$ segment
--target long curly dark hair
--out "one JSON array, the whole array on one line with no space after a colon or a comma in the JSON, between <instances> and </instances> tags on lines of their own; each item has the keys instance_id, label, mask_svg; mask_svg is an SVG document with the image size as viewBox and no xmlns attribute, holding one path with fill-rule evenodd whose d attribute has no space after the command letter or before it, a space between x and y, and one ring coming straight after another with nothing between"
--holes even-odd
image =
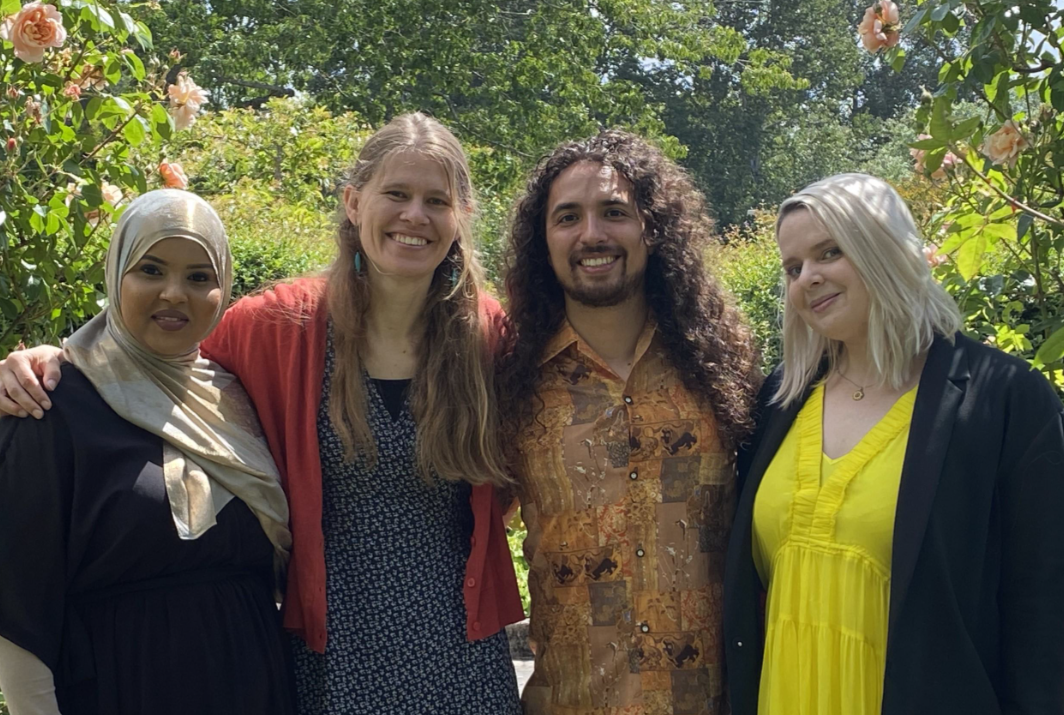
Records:
<instances>
[{"instance_id":1,"label":"long curly dark hair","mask_svg":"<svg viewBox=\"0 0 1064 715\"><path fill-rule=\"evenodd\" d=\"M646 299L671 363L678 372L686 388L715 413L720 441L729 449L737 447L753 428L752 409L762 377L751 333L704 266L703 253L713 229L702 194L694 186L684 170L643 139L626 131L610 130L584 141L565 143L538 163L516 208L512 224L505 284L508 296L508 331L499 371L500 405L507 405L509 437L532 422L543 404L536 396L542 350L562 326L565 313L564 293L549 262L546 235L546 213L549 190L560 173L577 162L588 161L610 166L632 184L636 203L645 225L644 240L650 250L645 273Z\"/></svg>"}]
</instances>

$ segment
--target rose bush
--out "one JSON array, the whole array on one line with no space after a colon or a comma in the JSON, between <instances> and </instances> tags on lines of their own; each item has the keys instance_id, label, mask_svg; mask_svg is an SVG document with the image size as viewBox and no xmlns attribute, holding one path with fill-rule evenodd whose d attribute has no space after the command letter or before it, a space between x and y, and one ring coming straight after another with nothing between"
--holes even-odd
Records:
<instances>
[{"instance_id":1,"label":"rose bush","mask_svg":"<svg viewBox=\"0 0 1064 715\"><path fill-rule=\"evenodd\" d=\"M201 107L203 98L187 77L174 99L165 86L168 68L152 57L152 39L147 27L129 15L123 2L64 0L58 6L34 1L21 7L17 0L1 1L0 50L0 234L0 355L21 343L56 342L101 309L104 302L102 254L115 221L130 198L164 184L165 176L157 167L175 131L176 118Z\"/></svg>"},{"instance_id":2,"label":"rose bush","mask_svg":"<svg viewBox=\"0 0 1064 715\"><path fill-rule=\"evenodd\" d=\"M911 145L918 173L945 178L941 203L924 223L925 232L939 243L935 256L950 258L934 269L964 310L968 331L1024 358L1046 374L1064 394L1064 275L1061 268L1064 257L1064 65L1060 61L1064 36L1064 8L1050 0L1031 0L1017 5L953 0L924 0L913 6L899 36L930 42L941 59L938 86L926 93L916 116L917 129L926 133ZM887 51L887 59L897 70L904 71L905 51L900 45ZM960 97L974 98L975 113L958 111ZM864 22L859 30L864 39Z\"/></svg>"}]
</instances>

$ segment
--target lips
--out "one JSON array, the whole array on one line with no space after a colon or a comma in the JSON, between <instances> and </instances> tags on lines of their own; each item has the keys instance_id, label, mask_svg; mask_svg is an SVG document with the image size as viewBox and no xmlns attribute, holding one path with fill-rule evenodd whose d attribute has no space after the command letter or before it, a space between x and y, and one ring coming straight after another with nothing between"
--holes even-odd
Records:
<instances>
[{"instance_id":1,"label":"lips","mask_svg":"<svg viewBox=\"0 0 1064 715\"><path fill-rule=\"evenodd\" d=\"M424 237L395 232L386 234L388 238L402 245L414 248L423 247L429 245L429 240Z\"/></svg>"},{"instance_id":2,"label":"lips","mask_svg":"<svg viewBox=\"0 0 1064 715\"><path fill-rule=\"evenodd\" d=\"M809 304L811 310L816 312L827 307L840 293L836 292L818 298Z\"/></svg>"},{"instance_id":3,"label":"lips","mask_svg":"<svg viewBox=\"0 0 1064 715\"><path fill-rule=\"evenodd\" d=\"M156 313L151 316L157 326L166 331L175 331L180 330L186 326L189 322L189 317L180 311L172 310L164 310Z\"/></svg>"}]
</instances>

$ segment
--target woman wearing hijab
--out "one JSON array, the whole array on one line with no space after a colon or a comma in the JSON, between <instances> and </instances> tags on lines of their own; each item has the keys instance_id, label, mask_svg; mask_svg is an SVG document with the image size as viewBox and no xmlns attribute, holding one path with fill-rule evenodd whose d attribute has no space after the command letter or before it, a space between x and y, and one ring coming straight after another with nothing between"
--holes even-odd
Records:
<instances>
[{"instance_id":1,"label":"woman wearing hijab","mask_svg":"<svg viewBox=\"0 0 1064 715\"><path fill-rule=\"evenodd\" d=\"M198 345L219 322L231 296L231 258L222 222L206 202L188 192L160 189L137 198L122 216L107 254L106 277L110 306L69 338L60 398L44 420L0 420L0 679L13 715L231 714L293 713L290 672L273 593L289 552L288 509L275 467L247 396L234 377L199 355Z\"/></svg>"},{"instance_id":2,"label":"woman wearing hijab","mask_svg":"<svg viewBox=\"0 0 1064 715\"><path fill-rule=\"evenodd\" d=\"M775 230L785 278L784 361L763 388L759 431L751 448L739 457L741 495L727 559L724 626L732 712L739 715L980 715L1064 713L1064 427L1061 402L1043 376L1023 361L963 336L958 307L931 275L913 219L903 200L886 182L863 174L843 174L815 183L783 202Z\"/></svg>"}]
</instances>

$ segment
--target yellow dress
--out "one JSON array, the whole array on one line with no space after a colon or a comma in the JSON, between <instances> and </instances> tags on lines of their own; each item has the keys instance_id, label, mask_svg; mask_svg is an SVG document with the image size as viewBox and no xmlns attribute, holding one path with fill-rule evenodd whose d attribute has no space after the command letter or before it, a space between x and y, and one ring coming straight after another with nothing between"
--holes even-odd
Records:
<instances>
[{"instance_id":1,"label":"yellow dress","mask_svg":"<svg viewBox=\"0 0 1064 715\"><path fill-rule=\"evenodd\" d=\"M880 713L885 663L893 528L900 480L917 388L906 392L850 452L835 460L824 456L822 444L823 385L815 387L765 473L754 502L753 554L759 575L768 588L765 650L759 694L759 715L871 715Z\"/></svg>"}]
</instances>

